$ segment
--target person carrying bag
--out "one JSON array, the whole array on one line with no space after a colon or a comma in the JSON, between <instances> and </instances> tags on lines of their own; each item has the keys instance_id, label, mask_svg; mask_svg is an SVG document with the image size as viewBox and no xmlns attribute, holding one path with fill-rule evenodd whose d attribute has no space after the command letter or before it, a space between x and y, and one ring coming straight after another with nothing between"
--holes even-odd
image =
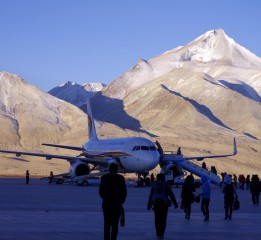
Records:
<instances>
[{"instance_id":1,"label":"person carrying bag","mask_svg":"<svg viewBox=\"0 0 261 240\"><path fill-rule=\"evenodd\" d=\"M173 192L170 187L165 181L165 175L161 173L157 175L157 179L154 182L151 189L148 202L147 209L148 210L152 209L154 210L155 220L156 234L159 240L160 239L164 239L164 235L166 227L167 216L168 212L168 208L171 204L170 205L170 200L172 201L176 209L177 207L178 209L178 205L175 197Z\"/></svg>"},{"instance_id":2,"label":"person carrying bag","mask_svg":"<svg viewBox=\"0 0 261 240\"><path fill-rule=\"evenodd\" d=\"M238 199L238 197L236 197L234 201L234 210L239 210L240 208L240 203Z\"/></svg>"}]
</instances>

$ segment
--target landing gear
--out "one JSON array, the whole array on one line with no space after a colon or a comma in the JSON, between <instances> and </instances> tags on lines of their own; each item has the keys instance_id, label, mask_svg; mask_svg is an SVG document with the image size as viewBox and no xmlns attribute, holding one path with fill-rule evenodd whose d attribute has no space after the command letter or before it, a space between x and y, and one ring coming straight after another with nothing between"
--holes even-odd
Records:
<instances>
[{"instance_id":1,"label":"landing gear","mask_svg":"<svg viewBox=\"0 0 261 240\"><path fill-rule=\"evenodd\" d=\"M149 183L148 185L148 180L151 180L147 177L149 173L150 172L141 172L143 173L138 173L138 176L137 187L143 187L145 185L147 186L151 184Z\"/></svg>"},{"instance_id":2,"label":"landing gear","mask_svg":"<svg viewBox=\"0 0 261 240\"><path fill-rule=\"evenodd\" d=\"M89 184L88 180L84 179L85 180L79 181L78 180L77 185L80 186L88 186Z\"/></svg>"}]
</instances>

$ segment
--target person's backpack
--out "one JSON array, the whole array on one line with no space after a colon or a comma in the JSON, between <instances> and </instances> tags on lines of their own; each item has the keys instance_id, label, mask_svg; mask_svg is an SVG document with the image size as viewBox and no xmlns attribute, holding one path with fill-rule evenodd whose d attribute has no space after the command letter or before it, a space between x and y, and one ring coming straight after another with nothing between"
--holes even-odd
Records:
<instances>
[{"instance_id":1,"label":"person's backpack","mask_svg":"<svg viewBox=\"0 0 261 240\"><path fill-rule=\"evenodd\" d=\"M154 187L153 198L153 203L154 205L158 203L162 203L169 204L169 202L166 190L167 186L167 184L163 181L157 181L153 183Z\"/></svg>"}]
</instances>

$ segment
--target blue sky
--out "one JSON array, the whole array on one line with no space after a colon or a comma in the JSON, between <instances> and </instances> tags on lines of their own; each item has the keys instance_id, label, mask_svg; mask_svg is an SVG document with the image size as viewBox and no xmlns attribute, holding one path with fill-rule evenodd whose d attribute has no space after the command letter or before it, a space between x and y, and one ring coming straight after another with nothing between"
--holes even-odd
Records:
<instances>
[{"instance_id":1,"label":"blue sky","mask_svg":"<svg viewBox=\"0 0 261 240\"><path fill-rule=\"evenodd\" d=\"M79 83L98 82L108 84L135 65L139 58L149 59L161 54L166 51L188 43L209 30L222 28L228 36L261 58L261 1L257 0L141 0L0 0L0 70L19 75L28 82L46 91L67 81L71 81Z\"/></svg>"}]
</instances>

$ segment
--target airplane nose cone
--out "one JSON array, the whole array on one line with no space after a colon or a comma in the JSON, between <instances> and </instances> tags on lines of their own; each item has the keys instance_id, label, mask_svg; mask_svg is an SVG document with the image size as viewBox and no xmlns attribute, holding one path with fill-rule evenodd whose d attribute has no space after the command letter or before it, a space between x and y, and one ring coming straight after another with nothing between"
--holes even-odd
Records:
<instances>
[{"instance_id":1,"label":"airplane nose cone","mask_svg":"<svg viewBox=\"0 0 261 240\"><path fill-rule=\"evenodd\" d=\"M150 170L154 169L159 163L159 156L158 152L157 152L153 153L153 154L150 161L148 162L150 162L150 166L147 167L150 168Z\"/></svg>"},{"instance_id":2,"label":"airplane nose cone","mask_svg":"<svg viewBox=\"0 0 261 240\"><path fill-rule=\"evenodd\" d=\"M127 159L122 159L121 162L122 166L127 170L131 172L141 172L145 171L147 172L153 170L159 163L159 153L156 151L143 151L143 155L141 156L138 155L138 154L135 156L133 155Z\"/></svg>"}]
</instances>

